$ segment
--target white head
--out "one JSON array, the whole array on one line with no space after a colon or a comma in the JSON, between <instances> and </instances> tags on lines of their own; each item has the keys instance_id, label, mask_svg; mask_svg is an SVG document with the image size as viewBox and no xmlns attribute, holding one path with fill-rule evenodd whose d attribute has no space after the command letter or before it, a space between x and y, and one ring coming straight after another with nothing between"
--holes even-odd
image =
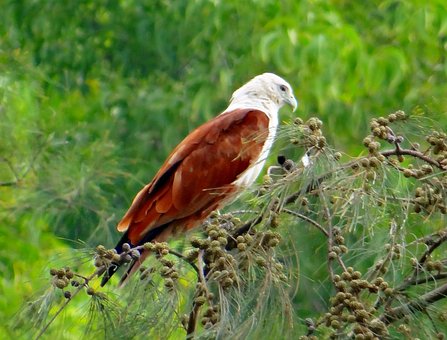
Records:
<instances>
[{"instance_id":1,"label":"white head","mask_svg":"<svg viewBox=\"0 0 447 340\"><path fill-rule=\"evenodd\" d=\"M298 104L293 94L293 91L289 83L280 77L272 73L265 73L255 77L248 82L233 93L230 103L230 105L227 111L238 108L251 108L265 110L276 113L283 105L287 104L291 106L294 112Z\"/></svg>"}]
</instances>

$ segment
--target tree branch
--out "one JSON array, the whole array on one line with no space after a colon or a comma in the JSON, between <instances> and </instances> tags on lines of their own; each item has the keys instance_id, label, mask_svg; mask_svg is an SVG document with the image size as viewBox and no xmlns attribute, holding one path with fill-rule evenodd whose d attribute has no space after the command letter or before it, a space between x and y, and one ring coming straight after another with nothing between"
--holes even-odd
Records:
<instances>
[{"instance_id":1,"label":"tree branch","mask_svg":"<svg viewBox=\"0 0 447 340\"><path fill-rule=\"evenodd\" d=\"M387 325L388 325L410 314L420 311L424 311L426 307L446 297L447 293L447 283L437 288L408 303L401 306L386 311L379 319Z\"/></svg>"},{"instance_id":2,"label":"tree branch","mask_svg":"<svg viewBox=\"0 0 447 340\"><path fill-rule=\"evenodd\" d=\"M406 149L399 148L399 149L388 150L379 152L383 155L383 156L388 157L395 155L408 155L413 157L418 158L440 169L441 170L447 170L447 169L440 164L440 163L433 159L425 155L421 152L416 150Z\"/></svg>"},{"instance_id":3,"label":"tree branch","mask_svg":"<svg viewBox=\"0 0 447 340\"><path fill-rule=\"evenodd\" d=\"M436 240L433 240L429 247L422 255L418 261L411 276L404 280L404 282L396 289L401 291L412 285L416 285L420 283L427 282L430 277L418 278L419 274L424 264L435 249L436 249L443 243L447 240L447 231L438 236L440 237Z\"/></svg>"},{"instance_id":4,"label":"tree branch","mask_svg":"<svg viewBox=\"0 0 447 340\"><path fill-rule=\"evenodd\" d=\"M396 291L402 291L409 287L409 286L413 286L417 285L424 284L434 281L442 280L447 278L447 273L443 272L444 273L440 273L428 276L417 278L410 278L406 280L403 284L395 288Z\"/></svg>"},{"instance_id":5,"label":"tree branch","mask_svg":"<svg viewBox=\"0 0 447 340\"><path fill-rule=\"evenodd\" d=\"M193 339L197 323L197 318L199 313L200 307L203 305L196 302L198 301L194 301L192 310L190 313L187 328L187 339ZM211 295L207 289L206 280L205 276L203 272L204 265L203 260L203 250L200 250L197 258L199 271L198 269L198 280L202 285L205 291L206 296L209 300ZM202 296L201 288L196 288L195 298Z\"/></svg>"}]
</instances>

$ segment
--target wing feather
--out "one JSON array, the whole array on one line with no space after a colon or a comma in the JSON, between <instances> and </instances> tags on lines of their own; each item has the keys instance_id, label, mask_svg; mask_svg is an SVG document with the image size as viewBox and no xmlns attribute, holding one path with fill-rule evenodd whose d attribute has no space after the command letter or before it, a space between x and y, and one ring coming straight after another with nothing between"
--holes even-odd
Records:
<instances>
[{"instance_id":1,"label":"wing feather","mask_svg":"<svg viewBox=\"0 0 447 340\"><path fill-rule=\"evenodd\" d=\"M169 223L184 224L184 228L188 229L194 226L194 222L201 220L218 207L221 202L228 196L229 192L235 191L232 183L258 159L268 134L269 119L265 113L255 110L235 110L220 115L196 129L175 148L152 181L139 192L128 211L118 225L118 231L128 230L129 239L135 246L152 229Z\"/></svg>"}]
</instances>

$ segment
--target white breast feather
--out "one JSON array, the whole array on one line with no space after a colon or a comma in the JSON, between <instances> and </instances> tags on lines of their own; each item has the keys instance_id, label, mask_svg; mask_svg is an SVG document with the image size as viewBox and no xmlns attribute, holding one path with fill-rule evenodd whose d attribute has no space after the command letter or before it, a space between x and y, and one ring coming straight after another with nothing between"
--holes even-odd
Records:
<instances>
[{"instance_id":1,"label":"white breast feather","mask_svg":"<svg viewBox=\"0 0 447 340\"><path fill-rule=\"evenodd\" d=\"M272 114L274 115L269 115L269 122L268 135L258 158L254 161L250 167L243 172L233 184L237 186L243 187L247 187L251 185L256 179L259 175L262 170L274 141L278 124L278 119L277 114Z\"/></svg>"}]
</instances>

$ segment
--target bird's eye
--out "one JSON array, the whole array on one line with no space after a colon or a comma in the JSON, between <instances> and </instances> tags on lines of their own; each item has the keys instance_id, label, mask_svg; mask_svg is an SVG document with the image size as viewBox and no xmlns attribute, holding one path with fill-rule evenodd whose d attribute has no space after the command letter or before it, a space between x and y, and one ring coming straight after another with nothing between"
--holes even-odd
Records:
<instances>
[{"instance_id":1,"label":"bird's eye","mask_svg":"<svg viewBox=\"0 0 447 340\"><path fill-rule=\"evenodd\" d=\"M284 85L280 85L280 89L282 92L286 92L287 91L287 87Z\"/></svg>"}]
</instances>

